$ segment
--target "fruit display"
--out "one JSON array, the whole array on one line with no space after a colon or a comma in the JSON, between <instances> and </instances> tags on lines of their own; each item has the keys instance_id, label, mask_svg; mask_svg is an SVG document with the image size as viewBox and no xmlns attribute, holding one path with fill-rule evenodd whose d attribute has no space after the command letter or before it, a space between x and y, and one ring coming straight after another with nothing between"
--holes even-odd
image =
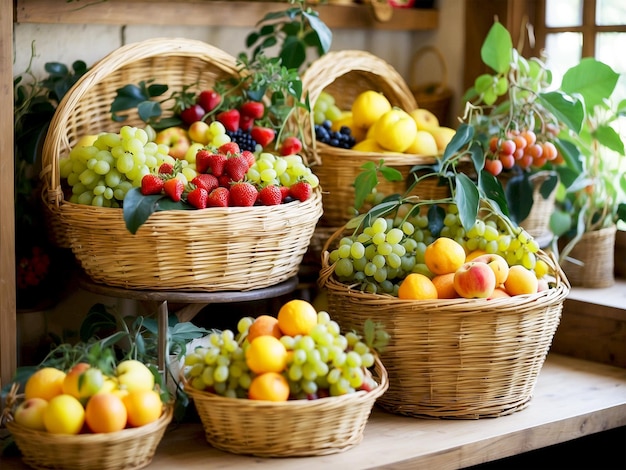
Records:
<instances>
[{"instance_id":1,"label":"fruit display","mask_svg":"<svg viewBox=\"0 0 626 470\"><path fill-rule=\"evenodd\" d=\"M376 349L382 349L388 339L386 333L371 324L366 324L363 336L353 331L343 333L327 312L318 310L306 300L293 299L280 306L277 316L265 314L255 317L244 317L239 320L236 331L229 330L215 331L209 334L206 342L185 356L184 375L187 385L195 390L206 391L225 397L272 401L278 402L299 399L312 400L330 396L340 396L362 390L369 391L377 386L368 369L374 366Z\"/></svg>"},{"instance_id":2,"label":"fruit display","mask_svg":"<svg viewBox=\"0 0 626 470\"><path fill-rule=\"evenodd\" d=\"M109 372L85 362L76 363L67 371L51 366L45 366L38 369L25 382L23 398L15 407L12 414L15 423L29 429L54 434L73 435L117 432L129 428L137 428L157 421L163 414L165 405L159 391L156 387L153 372L143 363L133 359L126 359L121 361Z\"/></svg>"},{"instance_id":3,"label":"fruit display","mask_svg":"<svg viewBox=\"0 0 626 470\"><path fill-rule=\"evenodd\" d=\"M402 299L485 298L531 294L548 288L549 271L546 263L538 255L540 246L527 232L496 213L484 214L467 231L462 226L456 205L451 203L444 207L432 206L428 214L420 212L418 205L404 203L393 216L373 218L353 233L339 238L336 247L329 252L329 262L337 279L355 289L371 293L388 294Z\"/></svg>"},{"instance_id":4,"label":"fruit display","mask_svg":"<svg viewBox=\"0 0 626 470\"><path fill-rule=\"evenodd\" d=\"M358 151L384 153L402 153L427 156L436 156L441 154L455 133L454 129L440 125L437 117L427 109L421 108L406 110L393 106L385 95L375 90L365 90L357 95L349 110L341 110L336 103L334 96L329 92L323 90L314 105L313 113L316 139L320 142L336 147Z\"/></svg>"}]
</instances>

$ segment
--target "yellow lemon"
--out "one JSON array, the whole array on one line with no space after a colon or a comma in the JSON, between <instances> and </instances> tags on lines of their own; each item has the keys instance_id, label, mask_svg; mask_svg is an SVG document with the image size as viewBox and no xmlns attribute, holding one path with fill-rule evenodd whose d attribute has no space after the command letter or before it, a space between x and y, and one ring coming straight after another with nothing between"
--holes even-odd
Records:
<instances>
[{"instance_id":1,"label":"yellow lemon","mask_svg":"<svg viewBox=\"0 0 626 470\"><path fill-rule=\"evenodd\" d=\"M387 150L402 153L406 151L416 139L417 131L417 127L413 118L406 112L398 108L393 108L380 117L373 125L373 136L378 144Z\"/></svg>"},{"instance_id":2,"label":"yellow lemon","mask_svg":"<svg viewBox=\"0 0 626 470\"><path fill-rule=\"evenodd\" d=\"M372 125L384 114L392 108L391 104L387 98L381 93L372 90L368 90L359 94L355 99L351 108L354 125L361 128L368 128Z\"/></svg>"}]
</instances>

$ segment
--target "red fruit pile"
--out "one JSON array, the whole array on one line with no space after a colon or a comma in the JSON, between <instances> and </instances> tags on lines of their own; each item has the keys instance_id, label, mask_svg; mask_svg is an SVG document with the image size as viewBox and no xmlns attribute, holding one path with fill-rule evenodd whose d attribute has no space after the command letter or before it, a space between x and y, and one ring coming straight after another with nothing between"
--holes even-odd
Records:
<instances>
[{"instance_id":1,"label":"red fruit pile","mask_svg":"<svg viewBox=\"0 0 626 470\"><path fill-rule=\"evenodd\" d=\"M246 180L247 172L256 161L255 155L248 151L242 151L234 141L223 145L216 151L201 148L196 155L196 170L198 174L186 185L175 176L180 172L180 165L163 164L159 169L158 174L149 174L143 177L140 192L144 195L165 195L175 202L182 201L198 209L209 207L250 207L256 205L276 205L293 200L305 201L312 195L312 187L308 182L299 181L288 187L268 185L260 188Z\"/></svg>"},{"instance_id":2,"label":"red fruit pile","mask_svg":"<svg viewBox=\"0 0 626 470\"><path fill-rule=\"evenodd\" d=\"M494 136L490 139L489 145L489 149L485 163L485 170L490 172L492 175L497 176L504 170L510 169L517 165L519 167L525 170L531 168L541 168L548 162L552 162L561 158L555 145L546 138L539 140L534 131L527 130L525 131L511 131L507 133L506 138Z\"/></svg>"}]
</instances>

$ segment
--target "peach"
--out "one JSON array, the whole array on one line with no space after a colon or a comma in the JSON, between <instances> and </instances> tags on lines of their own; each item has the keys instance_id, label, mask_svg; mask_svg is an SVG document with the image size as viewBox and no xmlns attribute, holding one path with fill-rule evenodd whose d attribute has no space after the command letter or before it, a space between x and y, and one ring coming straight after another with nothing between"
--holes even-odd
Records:
<instances>
[{"instance_id":1,"label":"peach","mask_svg":"<svg viewBox=\"0 0 626 470\"><path fill-rule=\"evenodd\" d=\"M533 271L527 269L521 265L514 265L509 268L509 274L504 285L507 292L512 296L527 294L532 294L538 292L538 280Z\"/></svg>"},{"instance_id":2,"label":"peach","mask_svg":"<svg viewBox=\"0 0 626 470\"><path fill-rule=\"evenodd\" d=\"M189 127L188 132L189 137L191 138L192 142L199 143L205 145L209 143L211 135L210 130L209 124L204 121L197 121L192 123Z\"/></svg>"},{"instance_id":3,"label":"peach","mask_svg":"<svg viewBox=\"0 0 626 470\"><path fill-rule=\"evenodd\" d=\"M505 298L509 298L511 297L506 291L503 287L496 287L493 292L491 296L487 299Z\"/></svg>"},{"instance_id":4,"label":"peach","mask_svg":"<svg viewBox=\"0 0 626 470\"><path fill-rule=\"evenodd\" d=\"M494 272L496 279L496 286L499 286L504 283L507 277L509 272L509 268L508 264L505 259L501 256L497 254L484 254L472 259L472 261L477 262L483 262L487 264Z\"/></svg>"},{"instance_id":5,"label":"peach","mask_svg":"<svg viewBox=\"0 0 626 470\"><path fill-rule=\"evenodd\" d=\"M15 422L30 429L45 431L44 418L45 411L48 405L48 401L41 398L31 398L22 402L16 409L14 415Z\"/></svg>"},{"instance_id":6,"label":"peach","mask_svg":"<svg viewBox=\"0 0 626 470\"><path fill-rule=\"evenodd\" d=\"M454 278L454 285L455 289L460 296L468 299L475 298L487 298L491 296L496 286L496 278L494 272L490 266L483 262L471 261L462 265L455 273Z\"/></svg>"},{"instance_id":7,"label":"peach","mask_svg":"<svg viewBox=\"0 0 626 470\"><path fill-rule=\"evenodd\" d=\"M155 143L168 145L169 149L168 154L173 157L179 159L184 159L185 155L191 144L191 142L187 132L184 128L175 126L177 127L169 127L158 132L155 138Z\"/></svg>"},{"instance_id":8,"label":"peach","mask_svg":"<svg viewBox=\"0 0 626 470\"><path fill-rule=\"evenodd\" d=\"M454 285L454 279L455 273L447 273L445 274L438 275L432 278L432 281L435 286L437 290L439 300L440 299L450 299L459 298L459 295L456 291Z\"/></svg>"}]
</instances>

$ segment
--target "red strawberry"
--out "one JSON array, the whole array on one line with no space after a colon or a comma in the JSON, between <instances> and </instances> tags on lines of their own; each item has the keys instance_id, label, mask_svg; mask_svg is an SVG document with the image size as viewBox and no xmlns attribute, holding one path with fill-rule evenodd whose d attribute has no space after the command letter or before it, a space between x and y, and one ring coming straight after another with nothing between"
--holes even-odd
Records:
<instances>
[{"instance_id":1,"label":"red strawberry","mask_svg":"<svg viewBox=\"0 0 626 470\"><path fill-rule=\"evenodd\" d=\"M227 156L217 153L212 153L204 149L199 151L196 156L196 170L199 174L206 173L210 173L217 177L221 176L224 171L224 165L227 159Z\"/></svg>"},{"instance_id":2,"label":"red strawberry","mask_svg":"<svg viewBox=\"0 0 626 470\"><path fill-rule=\"evenodd\" d=\"M312 191L312 187L308 182L304 181L300 181L295 183L290 187L289 192L290 196L303 202L311 197Z\"/></svg>"},{"instance_id":3,"label":"red strawberry","mask_svg":"<svg viewBox=\"0 0 626 470\"><path fill-rule=\"evenodd\" d=\"M180 113L180 117L186 125L190 125L197 121L201 121L205 115L205 111L202 106L198 104L194 104L184 109Z\"/></svg>"},{"instance_id":4,"label":"red strawberry","mask_svg":"<svg viewBox=\"0 0 626 470\"><path fill-rule=\"evenodd\" d=\"M158 176L153 174L147 174L142 178L141 183L141 193L144 195L153 195L160 194L163 189L164 185L164 181Z\"/></svg>"},{"instance_id":5,"label":"red strawberry","mask_svg":"<svg viewBox=\"0 0 626 470\"><path fill-rule=\"evenodd\" d=\"M254 126L251 130L251 136L255 142L263 147L265 147L273 141L275 137L275 130L271 128L258 126Z\"/></svg>"},{"instance_id":6,"label":"red strawberry","mask_svg":"<svg viewBox=\"0 0 626 470\"><path fill-rule=\"evenodd\" d=\"M250 101L242 104L239 108L240 114L251 118L254 120L262 118L264 114L265 108L264 103L255 101Z\"/></svg>"},{"instance_id":7,"label":"red strawberry","mask_svg":"<svg viewBox=\"0 0 626 470\"><path fill-rule=\"evenodd\" d=\"M259 193L259 198L261 203L268 206L281 204L282 200L282 193L281 189L277 186L273 185L268 185L261 189Z\"/></svg>"},{"instance_id":8,"label":"red strawberry","mask_svg":"<svg viewBox=\"0 0 626 470\"><path fill-rule=\"evenodd\" d=\"M232 154L239 154L240 152L240 148L237 142L232 141L223 144L218 148L218 152L225 155Z\"/></svg>"},{"instance_id":9,"label":"red strawberry","mask_svg":"<svg viewBox=\"0 0 626 470\"><path fill-rule=\"evenodd\" d=\"M221 95L214 90L204 90L198 95L197 99L197 103L207 112L209 112L216 108L221 102Z\"/></svg>"},{"instance_id":10,"label":"red strawberry","mask_svg":"<svg viewBox=\"0 0 626 470\"><path fill-rule=\"evenodd\" d=\"M191 181L196 187L200 187L205 189L209 193L214 189L219 186L218 178L214 175L207 173L199 174L192 179Z\"/></svg>"},{"instance_id":11,"label":"red strawberry","mask_svg":"<svg viewBox=\"0 0 626 470\"><path fill-rule=\"evenodd\" d=\"M281 145L280 150L280 155L285 156L299 153L302 149L302 142L297 137L291 136L284 139Z\"/></svg>"},{"instance_id":12,"label":"red strawberry","mask_svg":"<svg viewBox=\"0 0 626 470\"><path fill-rule=\"evenodd\" d=\"M218 177L218 182L220 187L229 188L230 188L230 184L232 181L229 175L225 173Z\"/></svg>"},{"instance_id":13,"label":"red strawberry","mask_svg":"<svg viewBox=\"0 0 626 470\"><path fill-rule=\"evenodd\" d=\"M166 195L170 197L175 203L181 200L181 197L184 191L184 184L181 179L176 178L172 178L164 182L163 188Z\"/></svg>"},{"instance_id":14,"label":"red strawberry","mask_svg":"<svg viewBox=\"0 0 626 470\"><path fill-rule=\"evenodd\" d=\"M200 149L196 154L196 171L199 173L205 173L209 170L210 158L211 152L205 149Z\"/></svg>"},{"instance_id":15,"label":"red strawberry","mask_svg":"<svg viewBox=\"0 0 626 470\"><path fill-rule=\"evenodd\" d=\"M240 117L239 126L240 129L247 131L251 130L254 124L254 119L248 116L241 115Z\"/></svg>"},{"instance_id":16,"label":"red strawberry","mask_svg":"<svg viewBox=\"0 0 626 470\"><path fill-rule=\"evenodd\" d=\"M288 186L280 186L279 188L281 192L282 197L282 201L284 201L289 195L290 191Z\"/></svg>"},{"instance_id":17,"label":"red strawberry","mask_svg":"<svg viewBox=\"0 0 626 470\"><path fill-rule=\"evenodd\" d=\"M207 203L207 207L228 207L230 200L230 192L227 188L223 187L218 187L209 193Z\"/></svg>"},{"instance_id":18,"label":"red strawberry","mask_svg":"<svg viewBox=\"0 0 626 470\"><path fill-rule=\"evenodd\" d=\"M197 209L203 209L207 207L208 200L209 194L204 188L198 187L188 193L187 198L187 202L191 205Z\"/></svg>"},{"instance_id":19,"label":"red strawberry","mask_svg":"<svg viewBox=\"0 0 626 470\"><path fill-rule=\"evenodd\" d=\"M258 195L258 191L255 186L247 182L237 182L230 187L230 198L231 206L242 207L249 207L254 205Z\"/></svg>"},{"instance_id":20,"label":"red strawberry","mask_svg":"<svg viewBox=\"0 0 626 470\"><path fill-rule=\"evenodd\" d=\"M170 163L165 162L160 165L158 172L159 174L163 174L168 175L173 173L174 169L174 165Z\"/></svg>"},{"instance_id":21,"label":"red strawberry","mask_svg":"<svg viewBox=\"0 0 626 470\"><path fill-rule=\"evenodd\" d=\"M241 155L236 155L228 157L228 158L224 166L224 172L230 176L233 181L240 181L244 179L248 170L250 166L247 159Z\"/></svg>"},{"instance_id":22,"label":"red strawberry","mask_svg":"<svg viewBox=\"0 0 626 470\"><path fill-rule=\"evenodd\" d=\"M255 162L256 164L256 158L253 152L252 152L248 150L245 150L241 152L242 157L244 157L248 163L250 168Z\"/></svg>"},{"instance_id":23,"label":"red strawberry","mask_svg":"<svg viewBox=\"0 0 626 470\"><path fill-rule=\"evenodd\" d=\"M233 132L237 131L239 127L240 114L237 109L231 109L226 111L223 111L217 114L216 119L223 124L226 129Z\"/></svg>"}]
</instances>

